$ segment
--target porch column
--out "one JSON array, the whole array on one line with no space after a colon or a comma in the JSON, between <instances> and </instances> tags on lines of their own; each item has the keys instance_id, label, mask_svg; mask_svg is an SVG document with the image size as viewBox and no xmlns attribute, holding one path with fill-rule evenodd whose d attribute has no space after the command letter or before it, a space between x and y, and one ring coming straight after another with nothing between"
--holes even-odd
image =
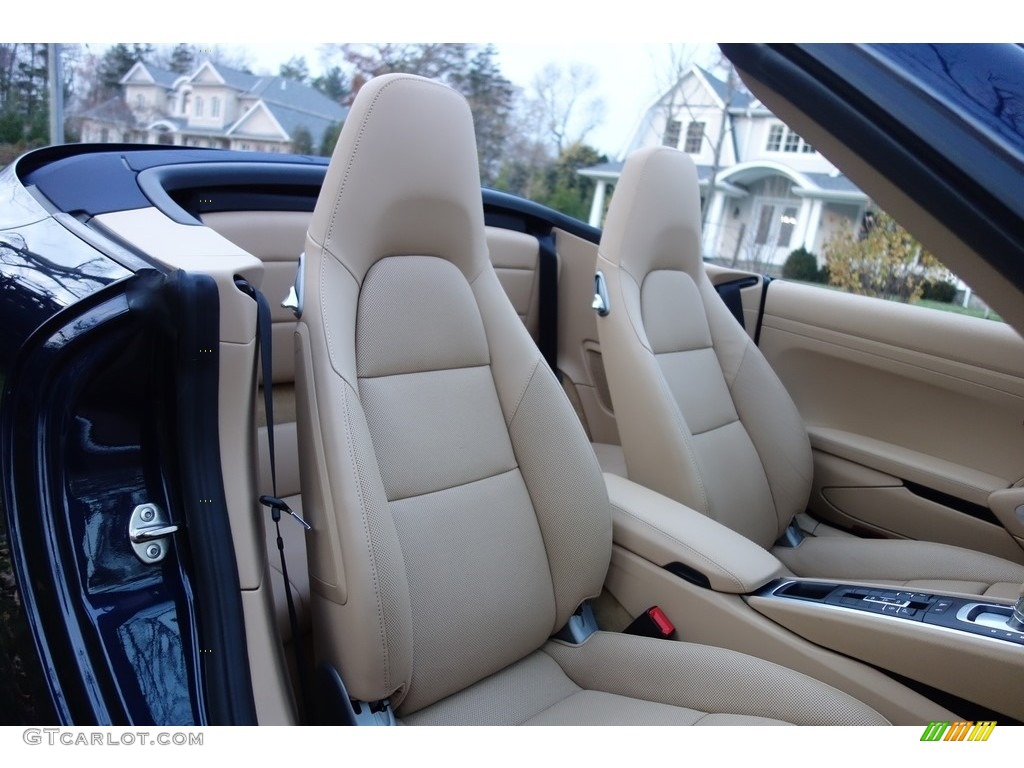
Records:
<instances>
[{"instance_id":1,"label":"porch column","mask_svg":"<svg viewBox=\"0 0 1024 768\"><path fill-rule=\"evenodd\" d=\"M720 240L722 225L721 221L726 199L725 193L717 189L712 192L707 215L704 219L706 223L702 235L702 256L709 257L718 257L717 251Z\"/></svg>"},{"instance_id":2,"label":"porch column","mask_svg":"<svg viewBox=\"0 0 1024 768\"><path fill-rule=\"evenodd\" d=\"M820 199L814 199L810 201L809 212L802 206L801 215L802 219L806 214L804 236L802 245L808 251L813 253L815 241L816 240L822 212L823 204ZM806 199L804 205L806 206Z\"/></svg>"},{"instance_id":3,"label":"porch column","mask_svg":"<svg viewBox=\"0 0 1024 768\"><path fill-rule=\"evenodd\" d=\"M596 227L600 227L602 223L601 219L604 211L604 205L607 186L607 181L603 179L597 181L597 185L594 194L588 223L592 226Z\"/></svg>"}]
</instances>

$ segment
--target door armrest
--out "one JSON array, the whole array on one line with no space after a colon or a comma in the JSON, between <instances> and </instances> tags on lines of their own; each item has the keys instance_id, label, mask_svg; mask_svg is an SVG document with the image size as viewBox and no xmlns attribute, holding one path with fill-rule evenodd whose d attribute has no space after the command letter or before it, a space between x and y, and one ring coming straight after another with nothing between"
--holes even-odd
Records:
<instances>
[{"instance_id":1,"label":"door armrest","mask_svg":"<svg viewBox=\"0 0 1024 768\"><path fill-rule=\"evenodd\" d=\"M680 563L704 575L714 591L741 594L753 592L775 578L787 573L783 565L770 553L748 539L702 514L663 495L616 475L605 473L604 477L613 513L613 539L615 544L659 566Z\"/></svg>"}]
</instances>

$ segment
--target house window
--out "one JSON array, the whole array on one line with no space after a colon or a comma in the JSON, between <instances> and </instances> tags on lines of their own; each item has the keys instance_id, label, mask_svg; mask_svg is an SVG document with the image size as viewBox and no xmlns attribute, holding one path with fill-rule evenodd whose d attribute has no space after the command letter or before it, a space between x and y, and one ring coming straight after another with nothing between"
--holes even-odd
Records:
<instances>
[{"instance_id":1,"label":"house window","mask_svg":"<svg viewBox=\"0 0 1024 768\"><path fill-rule=\"evenodd\" d=\"M143 94L138 94L136 97L136 108L141 109L145 107L145 99Z\"/></svg>"},{"instance_id":2,"label":"house window","mask_svg":"<svg viewBox=\"0 0 1024 768\"><path fill-rule=\"evenodd\" d=\"M220 113L220 101L219 97L213 97L211 100L211 113L212 117L219 117Z\"/></svg>"},{"instance_id":3,"label":"house window","mask_svg":"<svg viewBox=\"0 0 1024 768\"><path fill-rule=\"evenodd\" d=\"M203 116L203 98L200 96L196 96L194 104L194 112L195 116L199 117Z\"/></svg>"},{"instance_id":4,"label":"house window","mask_svg":"<svg viewBox=\"0 0 1024 768\"><path fill-rule=\"evenodd\" d=\"M678 147L681 131L681 121L675 120L668 120L665 132L663 136L663 146Z\"/></svg>"},{"instance_id":5,"label":"house window","mask_svg":"<svg viewBox=\"0 0 1024 768\"><path fill-rule=\"evenodd\" d=\"M692 121L688 125L684 147L684 152L693 154L700 153L702 145L705 125L703 122Z\"/></svg>"},{"instance_id":6,"label":"house window","mask_svg":"<svg viewBox=\"0 0 1024 768\"><path fill-rule=\"evenodd\" d=\"M798 134L782 124L773 124L770 129L766 146L766 150L770 152L804 153L811 154L815 152L814 148L803 140Z\"/></svg>"}]
</instances>

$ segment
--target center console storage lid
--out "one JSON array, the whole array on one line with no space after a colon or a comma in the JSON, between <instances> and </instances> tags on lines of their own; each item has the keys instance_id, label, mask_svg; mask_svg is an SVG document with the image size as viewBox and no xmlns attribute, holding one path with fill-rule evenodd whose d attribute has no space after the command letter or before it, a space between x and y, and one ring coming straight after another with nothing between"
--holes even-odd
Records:
<instances>
[{"instance_id":1,"label":"center console storage lid","mask_svg":"<svg viewBox=\"0 0 1024 768\"><path fill-rule=\"evenodd\" d=\"M748 539L698 512L654 491L616 475L605 473L604 477L613 513L613 543L659 566L681 563L706 577L713 591L746 595L788 571L773 555Z\"/></svg>"}]
</instances>

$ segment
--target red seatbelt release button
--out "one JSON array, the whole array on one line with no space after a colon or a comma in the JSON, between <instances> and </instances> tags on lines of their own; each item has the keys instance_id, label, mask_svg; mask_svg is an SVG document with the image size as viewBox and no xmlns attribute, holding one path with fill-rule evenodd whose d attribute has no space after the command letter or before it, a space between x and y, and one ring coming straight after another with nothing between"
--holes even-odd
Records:
<instances>
[{"instance_id":1,"label":"red seatbelt release button","mask_svg":"<svg viewBox=\"0 0 1024 768\"><path fill-rule=\"evenodd\" d=\"M664 638L670 638L675 631L675 627L663 611L659 606L654 606L645 611Z\"/></svg>"}]
</instances>

